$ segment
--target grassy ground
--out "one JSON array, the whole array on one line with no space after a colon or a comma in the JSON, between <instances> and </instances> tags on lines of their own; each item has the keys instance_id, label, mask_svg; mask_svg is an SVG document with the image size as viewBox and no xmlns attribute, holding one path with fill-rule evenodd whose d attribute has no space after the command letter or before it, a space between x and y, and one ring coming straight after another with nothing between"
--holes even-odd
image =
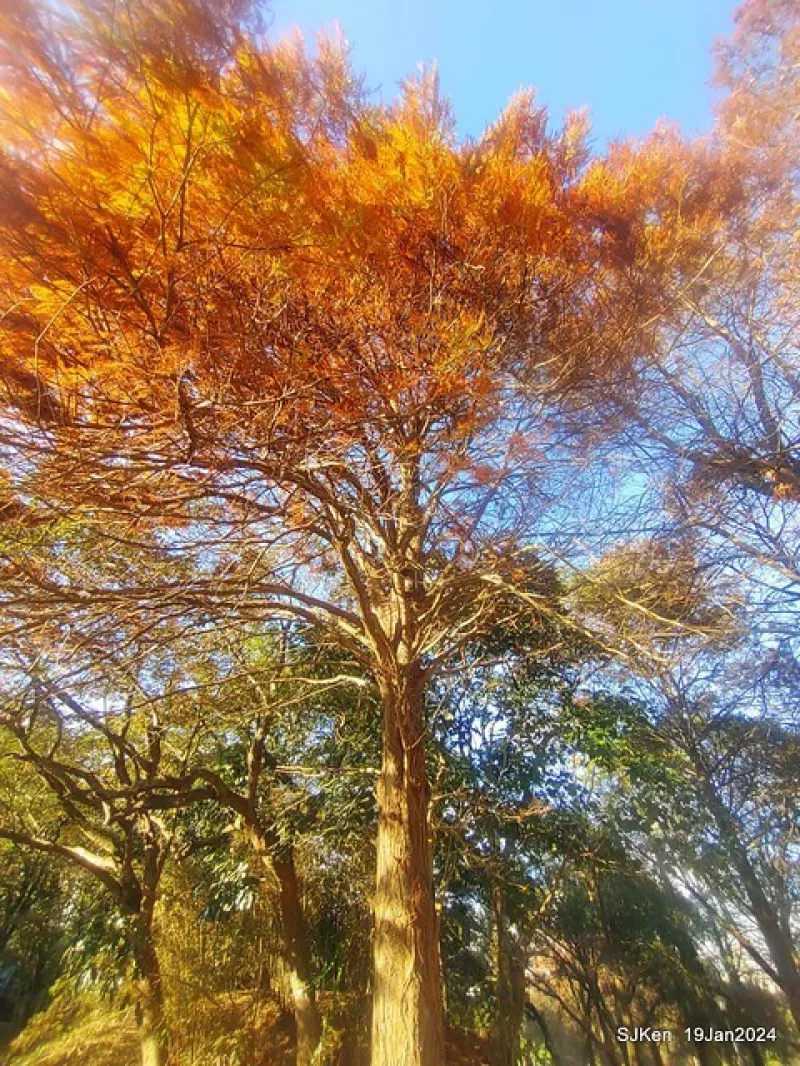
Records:
<instances>
[{"instance_id":1,"label":"grassy ground","mask_svg":"<svg viewBox=\"0 0 800 1066\"><path fill-rule=\"evenodd\" d=\"M47 1008L32 1018L22 1032L12 1040L7 1032L5 1046L0 1042L0 1066L140 1066L140 1050L133 1012L115 1007L91 992L61 989ZM263 1002L256 1011L231 997L229 1002L211 1008L204 1004L202 1013L198 1007L182 1026L173 1021L175 1059L185 1066L291 1066L294 1057L291 1020L271 1002Z\"/></svg>"},{"instance_id":2,"label":"grassy ground","mask_svg":"<svg viewBox=\"0 0 800 1066\"><path fill-rule=\"evenodd\" d=\"M3 1045L0 1031L0 1066L140 1066L140 1052L133 1012L115 1007L93 992L63 986L48 1007L30 1020L23 1032ZM269 997L256 1004L243 995L218 999L215 1005L195 1003L180 1024L177 1018L172 1018L176 1059L184 1066L293 1066L294 1052L291 1020ZM327 1029L324 1041L325 1061L338 1066L365 1066L368 1059L362 1033L345 1038L343 1029L334 1027ZM472 1035L452 1030L448 1037L448 1063L452 1066L486 1066L486 1042Z\"/></svg>"},{"instance_id":3,"label":"grassy ground","mask_svg":"<svg viewBox=\"0 0 800 1066\"><path fill-rule=\"evenodd\" d=\"M34 1017L19 1036L11 1043L0 1060L4 1066L139 1066L140 1054L133 1014L114 1010L89 996L81 996L70 1002L59 998L47 1009Z\"/></svg>"}]
</instances>

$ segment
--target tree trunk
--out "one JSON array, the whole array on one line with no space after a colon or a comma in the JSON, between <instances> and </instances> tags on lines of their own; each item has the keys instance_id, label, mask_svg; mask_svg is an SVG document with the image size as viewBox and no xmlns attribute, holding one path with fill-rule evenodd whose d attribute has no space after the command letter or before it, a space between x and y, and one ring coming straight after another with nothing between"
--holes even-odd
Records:
<instances>
[{"instance_id":1,"label":"tree trunk","mask_svg":"<svg viewBox=\"0 0 800 1066\"><path fill-rule=\"evenodd\" d=\"M296 1026L296 1066L310 1066L321 1037L322 1023L312 984L312 964L306 924L301 905L299 885L292 850L288 847L280 857L273 860L272 867L278 882L281 920L284 952Z\"/></svg>"},{"instance_id":2,"label":"tree trunk","mask_svg":"<svg viewBox=\"0 0 800 1066\"><path fill-rule=\"evenodd\" d=\"M718 795L701 759L695 756L694 764L700 778L702 791L721 836L729 851L733 865L740 878L754 918L766 945L773 965L776 982L785 996L798 1033L800 1033L800 968L794 953L794 946L790 931L783 927L775 908L767 896L742 842L735 820Z\"/></svg>"},{"instance_id":3,"label":"tree trunk","mask_svg":"<svg viewBox=\"0 0 800 1066\"><path fill-rule=\"evenodd\" d=\"M496 1011L491 1033L489 1058L492 1066L515 1066L518 1054L521 1030L524 1018L525 994L525 960L509 928L501 891L495 887L493 892L496 944Z\"/></svg>"},{"instance_id":4,"label":"tree trunk","mask_svg":"<svg viewBox=\"0 0 800 1066\"><path fill-rule=\"evenodd\" d=\"M313 970L310 943L301 901L300 887L291 844L282 843L275 830L259 822L255 814L251 812L247 821L251 844L259 857L266 875L265 887L274 892L273 879L277 883L282 957L288 983L296 1029L296 1066L308 1066L312 1063L322 1033L322 1022L313 986L312 976Z\"/></svg>"},{"instance_id":5,"label":"tree trunk","mask_svg":"<svg viewBox=\"0 0 800 1066\"><path fill-rule=\"evenodd\" d=\"M795 957L791 938L782 928L779 920L767 898L749 861L735 864L751 905L752 911L768 949L780 987L786 998L797 1031L800 1035L800 970Z\"/></svg>"},{"instance_id":6,"label":"tree trunk","mask_svg":"<svg viewBox=\"0 0 800 1066\"><path fill-rule=\"evenodd\" d=\"M644 1051L644 1043L637 1041L633 1046L635 1062L637 1066L647 1066Z\"/></svg>"},{"instance_id":7,"label":"tree trunk","mask_svg":"<svg viewBox=\"0 0 800 1066\"><path fill-rule=\"evenodd\" d=\"M586 993L588 998L590 1026L591 1025L592 1008L597 1016L600 1035L598 1046L609 1066L619 1066L620 1061L629 1066L629 1058L626 1045L616 1041L614 1033L613 1023L609 1016L604 999L594 974L588 972L585 977Z\"/></svg>"},{"instance_id":8,"label":"tree trunk","mask_svg":"<svg viewBox=\"0 0 800 1066\"><path fill-rule=\"evenodd\" d=\"M561 1066L561 1054L544 1015L529 998L526 997L525 1009L533 1019L540 1030L545 1047L550 1056L552 1066Z\"/></svg>"},{"instance_id":9,"label":"tree trunk","mask_svg":"<svg viewBox=\"0 0 800 1066\"><path fill-rule=\"evenodd\" d=\"M159 964L152 936L151 924L146 915L140 914L134 919L133 950L135 970L136 1002L136 1017L141 1047L142 1066L167 1066L169 1060L167 1035L164 1017L163 989Z\"/></svg>"},{"instance_id":10,"label":"tree trunk","mask_svg":"<svg viewBox=\"0 0 800 1066\"><path fill-rule=\"evenodd\" d=\"M596 1052L596 1041L593 1030L592 1014L593 1014L591 1002L588 993L584 990L584 996L582 1005L583 1027L585 1038L584 1049L588 1066L596 1066L597 1059Z\"/></svg>"},{"instance_id":11,"label":"tree trunk","mask_svg":"<svg viewBox=\"0 0 800 1066\"><path fill-rule=\"evenodd\" d=\"M383 757L377 792L378 812L376 883L374 906L374 961L371 1066L445 1066L444 1031L438 928L433 889L431 846L428 825L429 790L426 770L422 680L410 670L395 684L381 683L384 710Z\"/></svg>"}]
</instances>

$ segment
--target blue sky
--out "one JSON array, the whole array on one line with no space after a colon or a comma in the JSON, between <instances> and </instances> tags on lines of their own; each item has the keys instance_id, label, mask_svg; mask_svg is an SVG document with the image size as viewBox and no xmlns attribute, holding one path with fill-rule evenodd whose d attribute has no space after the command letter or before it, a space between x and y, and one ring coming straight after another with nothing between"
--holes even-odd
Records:
<instances>
[{"instance_id":1,"label":"blue sky","mask_svg":"<svg viewBox=\"0 0 800 1066\"><path fill-rule=\"evenodd\" d=\"M675 120L690 134L709 129L712 103L710 48L715 39L730 32L736 0L460 0L272 0L273 33L297 26L311 42L319 29L339 23L351 45L355 68L366 76L368 86L391 99L399 82L422 61L437 60L443 91L454 101L460 132L475 136L497 115L510 95L520 87L534 86L541 101L558 121L570 107L589 106L595 136L599 144L614 137L643 135L662 117Z\"/></svg>"}]
</instances>

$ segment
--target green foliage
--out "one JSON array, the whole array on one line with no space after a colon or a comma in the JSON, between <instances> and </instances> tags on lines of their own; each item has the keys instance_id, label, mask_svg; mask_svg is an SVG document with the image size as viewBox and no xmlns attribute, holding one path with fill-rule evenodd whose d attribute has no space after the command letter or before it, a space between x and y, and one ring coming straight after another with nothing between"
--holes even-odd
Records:
<instances>
[{"instance_id":1,"label":"green foliage","mask_svg":"<svg viewBox=\"0 0 800 1066\"><path fill-rule=\"evenodd\" d=\"M44 1004L50 986L58 973L60 949L64 939L59 913L64 898L65 880L44 858L0 841L0 1023L17 1027Z\"/></svg>"}]
</instances>

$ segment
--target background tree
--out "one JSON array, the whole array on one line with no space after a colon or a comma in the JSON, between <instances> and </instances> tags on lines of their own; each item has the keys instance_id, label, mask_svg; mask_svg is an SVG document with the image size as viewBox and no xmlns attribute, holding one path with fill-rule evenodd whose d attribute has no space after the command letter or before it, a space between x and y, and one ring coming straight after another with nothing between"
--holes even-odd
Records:
<instances>
[{"instance_id":1,"label":"background tree","mask_svg":"<svg viewBox=\"0 0 800 1066\"><path fill-rule=\"evenodd\" d=\"M797 963L795 948L797 941L796 780L797 732L771 717L753 718L745 675L735 675L738 690L730 689L731 665L727 662L716 676L701 672L692 677L685 667L681 679L665 680L660 712L652 721L660 741L653 737L651 744L675 750L684 761L683 772L696 808L689 827L679 814L691 851L682 860L705 887L691 890L703 900L706 911L719 916L742 948L783 992L797 1027L796 981ZM664 837L671 840L676 826L669 830L669 815Z\"/></svg>"},{"instance_id":2,"label":"background tree","mask_svg":"<svg viewBox=\"0 0 800 1066\"><path fill-rule=\"evenodd\" d=\"M772 962L765 969L782 991L797 1025L795 944L796 816L795 804L797 727L790 709L785 708L780 657L764 652L761 633L752 633L743 605L751 606L739 580L732 578L724 560L698 562L680 541L672 546L663 541L609 554L594 571L588 572L577 595L585 610L592 614L606 646L618 649L617 662L605 673L612 688L642 703L626 712L623 704L593 704L590 698L585 729L596 758L621 759L644 797L643 824L647 833L660 822L659 805L678 819L668 837L684 836L699 849L694 856L682 851L679 868L687 863L698 874L708 862L707 879L719 890L725 883L739 900L732 908L750 916ZM666 759L671 773L653 772L652 759ZM646 834L642 845L652 853Z\"/></svg>"},{"instance_id":3,"label":"background tree","mask_svg":"<svg viewBox=\"0 0 800 1066\"><path fill-rule=\"evenodd\" d=\"M800 503L800 422L797 335L800 309L797 296L798 136L800 25L794 5L777 0L757 0L740 8L733 37L718 48L717 84L725 90L713 136L720 158L739 178L744 195L731 205L707 250L707 258L695 276L664 274L664 296L672 301L674 314L664 322L655 358L644 362L636 398L622 397L631 421L623 444L628 462L637 455L646 465L672 528L690 532L709 565L723 565L746 581L750 610L794 651L795 627L789 617L796 606L798 574L797 510Z\"/></svg>"},{"instance_id":4,"label":"background tree","mask_svg":"<svg viewBox=\"0 0 800 1066\"><path fill-rule=\"evenodd\" d=\"M59 932L56 919L61 901L61 884L56 872L40 855L33 855L6 842L0 851L0 970L3 978L0 987L0 1026L12 1032L23 1024L43 1004L47 990L57 975L58 955L52 949L53 942L58 940Z\"/></svg>"},{"instance_id":5,"label":"background tree","mask_svg":"<svg viewBox=\"0 0 800 1066\"><path fill-rule=\"evenodd\" d=\"M142 715L132 709L135 684L128 689L124 702L113 689L105 707L100 679L84 674L81 683L68 687L46 674L40 662L24 659L4 671L7 686L0 715L6 758L15 760L23 783L27 770L38 793L35 809L20 805L15 793L7 792L0 821L0 838L75 865L102 885L126 920L128 953L134 968L143 1066L163 1066L169 1056L163 1006L164 996L153 927L161 875L175 835L169 812L211 795L208 789L173 790L168 783L170 776L180 778L192 749L192 731L185 736L183 750L178 749L176 735L172 735L169 755L164 748L164 722L151 705Z\"/></svg>"}]
</instances>

